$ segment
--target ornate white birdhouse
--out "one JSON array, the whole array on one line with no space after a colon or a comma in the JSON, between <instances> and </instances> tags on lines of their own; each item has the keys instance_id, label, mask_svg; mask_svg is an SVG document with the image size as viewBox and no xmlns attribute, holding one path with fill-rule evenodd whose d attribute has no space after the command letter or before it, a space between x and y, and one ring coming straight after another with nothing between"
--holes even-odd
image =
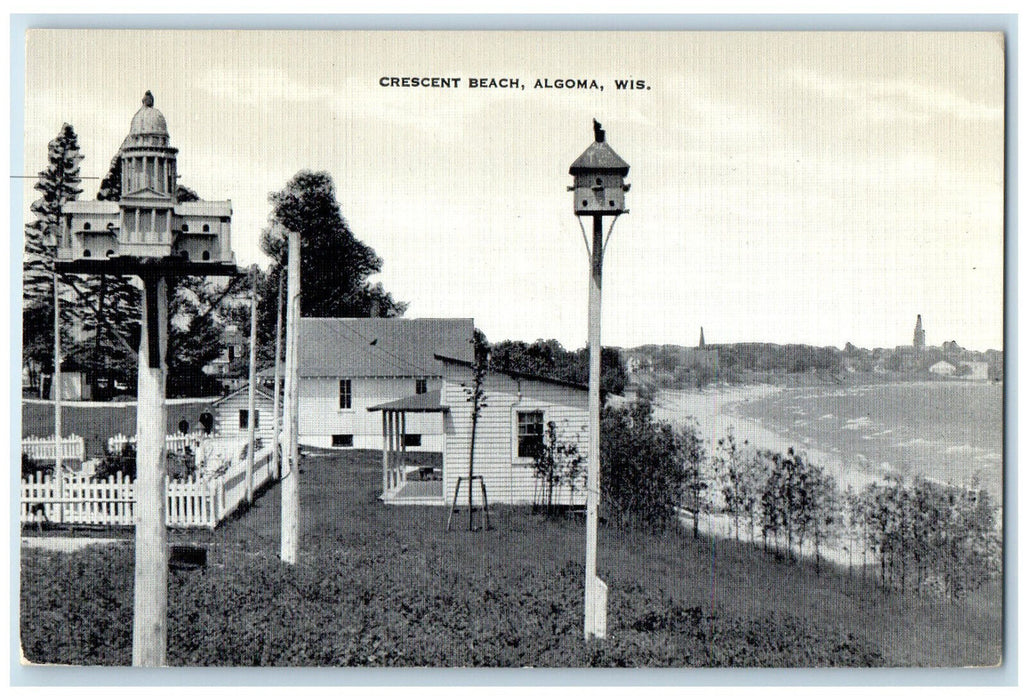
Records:
<instances>
[{"instance_id":1,"label":"ornate white birdhouse","mask_svg":"<svg viewBox=\"0 0 1028 700\"><path fill-rule=\"evenodd\" d=\"M594 119L595 141L575 160L570 169L570 174L574 176L574 186L568 189L574 192L574 207L576 215L615 215L628 212L625 208L625 194L631 187L623 181L629 170L629 166L605 141L605 133L600 124Z\"/></svg>"},{"instance_id":2,"label":"ornate white birdhouse","mask_svg":"<svg viewBox=\"0 0 1028 700\"><path fill-rule=\"evenodd\" d=\"M177 201L177 149L171 147L165 117L154 106L153 95L147 90L142 106L133 117L129 132L119 151L121 170L121 201L71 201L64 205L61 237L58 248L58 267L71 272L121 272L131 274L140 263L159 266L171 274L216 274L215 269L234 265L230 234L231 201Z\"/></svg>"}]
</instances>

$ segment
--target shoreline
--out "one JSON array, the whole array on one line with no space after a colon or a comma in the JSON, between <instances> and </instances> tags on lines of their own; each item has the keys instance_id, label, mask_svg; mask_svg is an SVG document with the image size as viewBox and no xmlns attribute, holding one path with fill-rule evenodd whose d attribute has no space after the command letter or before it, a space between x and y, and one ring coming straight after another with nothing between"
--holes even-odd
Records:
<instances>
[{"instance_id":1,"label":"shoreline","mask_svg":"<svg viewBox=\"0 0 1028 700\"><path fill-rule=\"evenodd\" d=\"M822 449L809 440L799 442L767 427L759 421L740 416L733 410L736 405L782 393L787 388L768 385L750 385L735 387L719 387L693 391L687 390L661 390L654 402L654 416L680 425L692 418L697 425L710 455L714 453L718 440L725 437L731 428L738 443L754 449L766 449L783 452L791 447L824 469L835 478L841 491L850 485L857 491L874 482L881 481L888 472L881 465L861 464L855 459L848 459L839 452Z\"/></svg>"}]
</instances>

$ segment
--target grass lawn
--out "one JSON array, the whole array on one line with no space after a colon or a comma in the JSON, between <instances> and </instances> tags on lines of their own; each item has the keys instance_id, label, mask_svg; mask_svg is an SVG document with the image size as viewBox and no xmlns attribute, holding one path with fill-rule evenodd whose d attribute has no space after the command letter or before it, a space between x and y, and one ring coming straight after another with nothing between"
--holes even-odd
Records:
<instances>
[{"instance_id":1,"label":"grass lawn","mask_svg":"<svg viewBox=\"0 0 1028 700\"><path fill-rule=\"evenodd\" d=\"M750 546L674 533L661 535L600 529L599 574L610 585L608 640L585 643L581 638L584 525L574 520L549 521L523 508L493 507L493 530L467 532L465 512L456 531L444 532L448 508L382 506L377 499L382 477L377 452L352 452L305 458L301 478L300 563L293 569L278 562L280 489L274 485L246 512L212 532L176 531L171 539L209 544L207 569L170 574L168 662L178 665L650 666L942 666L993 665L1001 659L1001 611L998 585L956 605L880 592L837 570L816 576L811 565L786 565ZM108 545L70 554L22 550L21 636L24 653L31 661L80 664L129 664L131 659L132 547Z\"/></svg>"}]
</instances>

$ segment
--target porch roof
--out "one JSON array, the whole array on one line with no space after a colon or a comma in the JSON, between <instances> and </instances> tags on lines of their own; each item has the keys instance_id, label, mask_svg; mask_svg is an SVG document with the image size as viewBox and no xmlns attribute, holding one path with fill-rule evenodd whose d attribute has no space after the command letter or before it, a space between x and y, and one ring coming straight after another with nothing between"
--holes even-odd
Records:
<instances>
[{"instance_id":1,"label":"porch roof","mask_svg":"<svg viewBox=\"0 0 1028 700\"><path fill-rule=\"evenodd\" d=\"M437 390L421 394L417 394L367 408L368 411L380 411L419 412L427 413L436 412L446 412L450 409L446 406L441 404L441 391Z\"/></svg>"}]
</instances>

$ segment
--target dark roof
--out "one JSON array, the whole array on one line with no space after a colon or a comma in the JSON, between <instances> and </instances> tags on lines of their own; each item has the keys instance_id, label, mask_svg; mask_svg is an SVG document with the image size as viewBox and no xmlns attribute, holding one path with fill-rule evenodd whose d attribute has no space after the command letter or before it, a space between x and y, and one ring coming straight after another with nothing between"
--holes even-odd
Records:
<instances>
[{"instance_id":1,"label":"dark roof","mask_svg":"<svg viewBox=\"0 0 1028 700\"><path fill-rule=\"evenodd\" d=\"M302 318L299 330L299 375L305 377L415 377L442 376L442 364L434 355L438 353L471 362L474 356L473 335L474 330L473 319L331 318Z\"/></svg>"},{"instance_id":2,"label":"dark roof","mask_svg":"<svg viewBox=\"0 0 1028 700\"><path fill-rule=\"evenodd\" d=\"M570 169L570 175L576 175L585 171L606 170L614 170L623 176L628 175L629 165L605 142L594 142L575 160Z\"/></svg>"},{"instance_id":3,"label":"dark roof","mask_svg":"<svg viewBox=\"0 0 1028 700\"><path fill-rule=\"evenodd\" d=\"M233 391L226 395L219 398L212 403L212 406L224 402L240 393L248 390L250 384L246 384L241 387ZM274 397L259 387L255 387L255 397L259 397L271 401Z\"/></svg>"},{"instance_id":4,"label":"dark roof","mask_svg":"<svg viewBox=\"0 0 1028 700\"><path fill-rule=\"evenodd\" d=\"M519 372L514 370L500 369L490 367L489 371L507 375L513 378L517 378L536 381L558 385L585 391L588 391L588 386L574 382L550 377ZM437 354L436 358L445 363L459 364L470 367L474 366L474 362Z\"/></svg>"},{"instance_id":5,"label":"dark roof","mask_svg":"<svg viewBox=\"0 0 1028 700\"><path fill-rule=\"evenodd\" d=\"M408 412L443 412L448 411L448 407L441 405L441 393L438 389L428 393L417 394L367 408L368 411L375 411L392 410Z\"/></svg>"}]
</instances>

